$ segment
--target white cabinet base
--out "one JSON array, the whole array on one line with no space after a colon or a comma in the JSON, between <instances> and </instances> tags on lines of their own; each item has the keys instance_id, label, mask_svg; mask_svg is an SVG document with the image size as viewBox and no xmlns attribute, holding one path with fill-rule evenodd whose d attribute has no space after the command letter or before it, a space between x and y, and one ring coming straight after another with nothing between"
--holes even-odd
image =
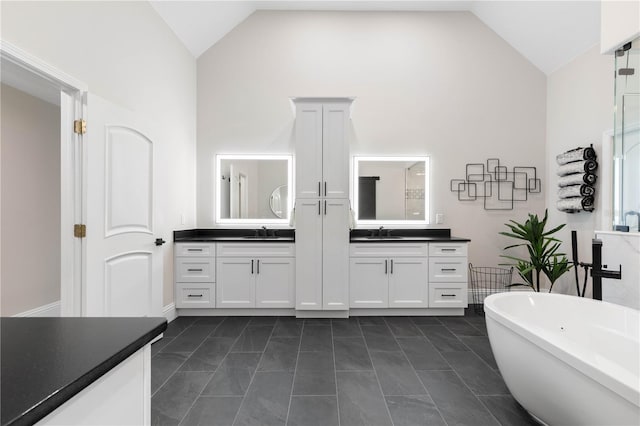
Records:
<instances>
[{"instance_id":1,"label":"white cabinet base","mask_svg":"<svg viewBox=\"0 0 640 426\"><path fill-rule=\"evenodd\" d=\"M349 316L464 316L464 308L437 308L433 309L429 308L388 308L382 309L370 308L356 309L352 308L349 312Z\"/></svg>"},{"instance_id":2,"label":"white cabinet base","mask_svg":"<svg viewBox=\"0 0 640 426\"><path fill-rule=\"evenodd\" d=\"M46 425L151 425L151 345L147 344L124 361L41 420L35 424L39 426Z\"/></svg>"}]
</instances>

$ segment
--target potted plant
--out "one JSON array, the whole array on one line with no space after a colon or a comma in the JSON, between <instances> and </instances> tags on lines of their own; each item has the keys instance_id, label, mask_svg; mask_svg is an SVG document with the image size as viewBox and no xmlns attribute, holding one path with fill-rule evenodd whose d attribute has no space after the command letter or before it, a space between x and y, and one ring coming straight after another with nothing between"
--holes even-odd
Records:
<instances>
[{"instance_id":1,"label":"potted plant","mask_svg":"<svg viewBox=\"0 0 640 426\"><path fill-rule=\"evenodd\" d=\"M558 278L571 269L571 265L565 255L559 252L561 241L551 236L563 228L565 224L560 225L550 230L545 230L547 222L547 209L541 221L536 214L529 214L527 220L522 224L512 220L505 225L509 228L511 232L499 232L502 235L524 241L525 242L507 246L504 250L525 246L530 258L523 258L507 255L500 256L512 260L515 267L525 283L513 285L526 285L539 293L542 275L546 276L550 282L549 293Z\"/></svg>"}]
</instances>

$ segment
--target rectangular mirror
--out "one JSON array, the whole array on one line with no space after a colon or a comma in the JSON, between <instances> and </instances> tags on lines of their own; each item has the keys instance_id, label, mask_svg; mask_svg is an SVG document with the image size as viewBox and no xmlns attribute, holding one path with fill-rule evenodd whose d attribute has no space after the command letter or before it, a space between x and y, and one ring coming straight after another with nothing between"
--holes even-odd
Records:
<instances>
[{"instance_id":1,"label":"rectangular mirror","mask_svg":"<svg viewBox=\"0 0 640 426\"><path fill-rule=\"evenodd\" d=\"M429 157L354 157L353 172L353 194L355 217L358 225L366 226L388 224L429 224Z\"/></svg>"},{"instance_id":2,"label":"rectangular mirror","mask_svg":"<svg viewBox=\"0 0 640 426\"><path fill-rule=\"evenodd\" d=\"M217 155L216 175L217 185L217 222L228 224L239 223L276 224L288 224L292 205L289 194L292 183L292 159L290 155Z\"/></svg>"}]
</instances>

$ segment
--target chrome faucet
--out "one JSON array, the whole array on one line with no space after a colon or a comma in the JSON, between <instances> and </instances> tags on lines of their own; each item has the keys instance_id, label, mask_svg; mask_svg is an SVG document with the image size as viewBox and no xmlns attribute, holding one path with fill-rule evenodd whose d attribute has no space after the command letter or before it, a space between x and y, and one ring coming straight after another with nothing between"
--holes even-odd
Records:
<instances>
[{"instance_id":1,"label":"chrome faucet","mask_svg":"<svg viewBox=\"0 0 640 426\"><path fill-rule=\"evenodd\" d=\"M378 230L378 236L381 237L383 236L383 226L380 226Z\"/></svg>"}]
</instances>

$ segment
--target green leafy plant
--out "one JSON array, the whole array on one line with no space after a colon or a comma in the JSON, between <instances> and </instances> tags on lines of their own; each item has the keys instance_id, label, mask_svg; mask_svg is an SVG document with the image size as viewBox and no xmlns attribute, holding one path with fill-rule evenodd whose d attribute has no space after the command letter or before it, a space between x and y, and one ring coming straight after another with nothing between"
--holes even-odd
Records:
<instances>
[{"instance_id":1,"label":"green leafy plant","mask_svg":"<svg viewBox=\"0 0 640 426\"><path fill-rule=\"evenodd\" d=\"M546 276L550 282L549 293L558 278L571 269L572 265L567 259L565 254L560 252L561 241L551 236L563 228L565 224L560 225L550 230L545 230L547 222L547 210L545 210L544 218L540 220L536 214L529 214L527 220L522 224L512 220L505 225L509 228L511 232L499 232L502 235L524 241L525 242L507 246L504 250L520 247L526 247L529 255L528 259L507 255L500 256L514 261L510 265L514 266L525 283L516 285L526 285L539 293L542 275Z\"/></svg>"}]
</instances>

